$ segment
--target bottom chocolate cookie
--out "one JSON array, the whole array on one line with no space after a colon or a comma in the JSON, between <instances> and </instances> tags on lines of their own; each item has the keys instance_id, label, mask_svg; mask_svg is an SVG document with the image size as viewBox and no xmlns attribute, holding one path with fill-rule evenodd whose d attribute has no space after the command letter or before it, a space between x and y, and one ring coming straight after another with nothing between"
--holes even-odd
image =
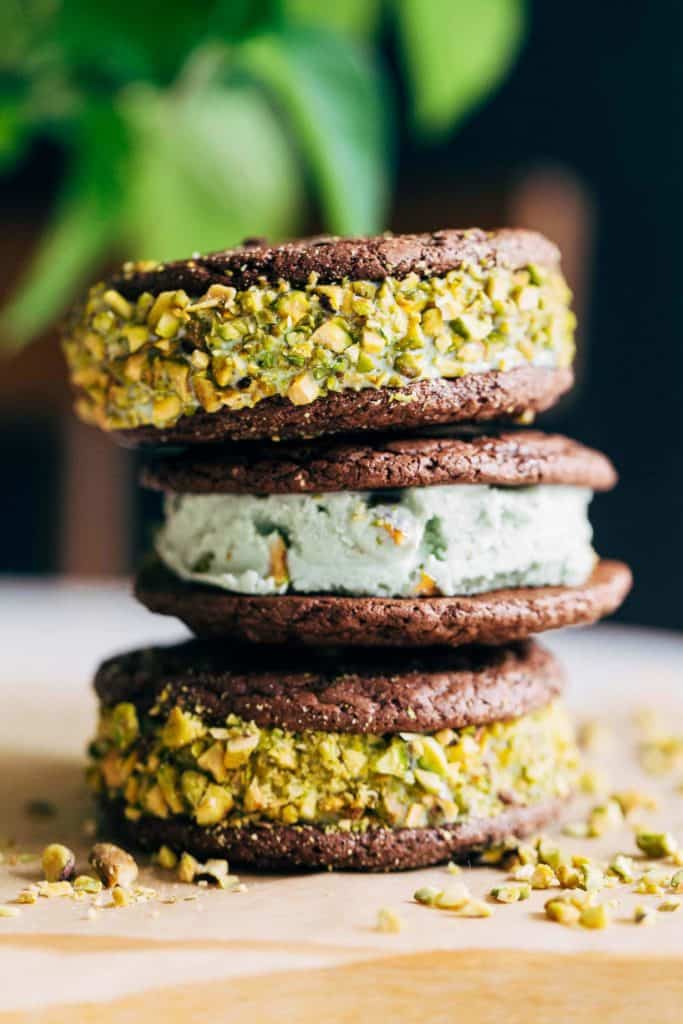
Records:
<instances>
[{"instance_id":1,"label":"bottom chocolate cookie","mask_svg":"<svg viewBox=\"0 0 683 1024\"><path fill-rule=\"evenodd\" d=\"M234 649L193 641L179 646L138 651L109 660L98 671L95 683L101 706L98 733L91 747L90 781L101 803L128 838L149 849L162 845L203 858L218 856L269 870L335 867L362 870L385 870L422 866L473 853L510 835L522 835L547 822L573 793L579 763L571 723L560 701L561 671L552 655L532 643L494 649L432 650L400 659L393 654Z\"/></svg>"},{"instance_id":2,"label":"bottom chocolate cookie","mask_svg":"<svg viewBox=\"0 0 683 1024\"><path fill-rule=\"evenodd\" d=\"M472 859L487 848L511 838L523 838L541 829L558 817L565 803L557 799L527 807L510 807L493 818L472 818L456 823L436 827L395 829L386 827L375 827L362 832L330 830L310 825L289 826L265 824L236 827L218 826L203 828L186 819L162 820L146 817L134 822L127 819L119 806L105 809L105 819L114 834L147 851L156 851L164 844L177 851L187 851L200 860L225 857L229 862L265 871L314 870L324 868L354 871L388 871L414 869L453 860L462 861Z\"/></svg>"}]
</instances>

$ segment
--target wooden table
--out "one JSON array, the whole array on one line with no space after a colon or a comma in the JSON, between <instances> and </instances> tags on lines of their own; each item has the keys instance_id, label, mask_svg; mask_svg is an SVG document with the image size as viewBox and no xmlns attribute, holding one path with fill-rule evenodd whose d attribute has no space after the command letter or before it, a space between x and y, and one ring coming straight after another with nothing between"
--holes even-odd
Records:
<instances>
[{"instance_id":1,"label":"wooden table","mask_svg":"<svg viewBox=\"0 0 683 1024\"><path fill-rule=\"evenodd\" d=\"M612 927L599 933L552 924L541 913L547 893L537 892L525 903L496 907L490 919L465 920L411 902L416 887L449 882L444 868L380 876L325 873L287 878L243 875L249 891L234 894L175 885L171 876L147 867L142 880L177 903L152 902L121 909L103 909L91 920L82 905L68 899L40 900L17 917L0 919L0 1022L125 1022L298 1021L531 1022L584 1021L590 1016L623 1024L683 1020L683 912L659 915L654 928L638 927L629 920L636 902L660 902L620 888ZM0 587L0 620L4 629L0 673L0 837L15 839L17 851L39 851L47 841L65 841L84 859L88 845L82 823L92 814L82 780L83 750L93 726L95 708L88 681L99 658L138 643L182 637L183 628L136 607L121 583L100 586L10 583ZM662 710L672 729L683 725L683 639L674 635L605 626L589 631L560 633L548 642L565 660L571 677L570 702L583 715L600 715L614 739L602 758L618 789L634 783L662 796L663 808L647 817L683 836L683 796L676 792L677 777L643 781L636 759L632 711L649 704ZM38 877L37 862L9 863L0 866L0 903L12 900L22 886ZM635 847L626 827L599 840L561 840L569 848L606 856ZM465 869L466 883L481 896L503 877L490 868ZM377 909L386 905L396 910L405 924L399 934L380 934L375 927ZM34 797L53 801L59 813L48 821L28 817L25 804Z\"/></svg>"}]
</instances>

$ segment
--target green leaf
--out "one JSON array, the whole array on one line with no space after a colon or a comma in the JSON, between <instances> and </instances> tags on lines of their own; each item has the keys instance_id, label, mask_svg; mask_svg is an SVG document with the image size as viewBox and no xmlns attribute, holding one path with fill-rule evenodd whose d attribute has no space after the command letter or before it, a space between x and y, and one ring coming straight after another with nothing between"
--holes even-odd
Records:
<instances>
[{"instance_id":1,"label":"green leaf","mask_svg":"<svg viewBox=\"0 0 683 1024\"><path fill-rule=\"evenodd\" d=\"M520 47L524 26L524 0L398 0L394 0L407 70L411 83L414 102L414 116L418 128L425 133L436 135L446 132L481 102L498 84L509 68Z\"/></svg>"},{"instance_id":2,"label":"green leaf","mask_svg":"<svg viewBox=\"0 0 683 1024\"><path fill-rule=\"evenodd\" d=\"M367 53L352 42L326 32L291 28L283 32L254 38L240 48L236 59L254 79L262 82L289 120L313 179L327 228L336 233L347 234L374 232L382 227L387 198L388 150L387 100L380 72Z\"/></svg>"},{"instance_id":3,"label":"green leaf","mask_svg":"<svg viewBox=\"0 0 683 1024\"><path fill-rule=\"evenodd\" d=\"M85 278L92 275L100 261L116 238L125 178L126 137L125 126L112 107L99 107L86 110L78 126L74 150L76 155L51 224L41 241L27 274L18 291L0 317L4 349L17 349L35 336L59 315Z\"/></svg>"},{"instance_id":4,"label":"green leaf","mask_svg":"<svg viewBox=\"0 0 683 1024\"><path fill-rule=\"evenodd\" d=\"M264 98L251 85L232 88L213 86L199 92L170 94L142 86L128 93L124 110L133 131L134 149L130 187L126 216L126 231L133 248L132 256L156 259L184 258L194 251L211 251L227 247L252 234L283 237L296 227L303 203L299 170L285 134Z\"/></svg>"},{"instance_id":5,"label":"green leaf","mask_svg":"<svg viewBox=\"0 0 683 1024\"><path fill-rule=\"evenodd\" d=\"M99 83L108 80L124 83L137 79L149 79L160 82L168 82L174 77L190 51L204 36L210 25L215 0L195 0L183 3L157 4L142 0L59 0L53 38L72 68L84 69L97 76Z\"/></svg>"},{"instance_id":6,"label":"green leaf","mask_svg":"<svg viewBox=\"0 0 683 1024\"><path fill-rule=\"evenodd\" d=\"M358 39L366 39L374 33L378 24L381 8L380 0L337 0L333 3L322 3L318 0L282 0L282 9L287 19L296 24L306 26L314 25Z\"/></svg>"}]
</instances>

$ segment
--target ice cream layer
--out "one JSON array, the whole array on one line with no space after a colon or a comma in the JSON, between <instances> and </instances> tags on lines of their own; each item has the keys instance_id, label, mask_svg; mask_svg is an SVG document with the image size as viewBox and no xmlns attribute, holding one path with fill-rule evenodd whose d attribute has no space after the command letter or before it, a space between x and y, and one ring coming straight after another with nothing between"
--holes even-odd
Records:
<instances>
[{"instance_id":1,"label":"ice cream layer","mask_svg":"<svg viewBox=\"0 0 683 1024\"><path fill-rule=\"evenodd\" d=\"M164 563L181 578L245 594L332 593L369 596L462 595L481 593L507 587L581 584L589 577L595 562L588 511L592 491L574 486L546 485L510 488L478 485L450 485L412 488L396 491L326 493L319 495L179 495L167 497L165 523L157 536L157 550Z\"/></svg>"}]
</instances>

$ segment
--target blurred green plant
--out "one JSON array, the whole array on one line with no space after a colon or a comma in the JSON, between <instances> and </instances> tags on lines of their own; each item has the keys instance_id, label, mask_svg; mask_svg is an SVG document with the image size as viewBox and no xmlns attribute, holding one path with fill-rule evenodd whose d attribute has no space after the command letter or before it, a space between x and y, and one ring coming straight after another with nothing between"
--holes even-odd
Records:
<instances>
[{"instance_id":1,"label":"blurred green plant","mask_svg":"<svg viewBox=\"0 0 683 1024\"><path fill-rule=\"evenodd\" d=\"M367 233L381 229L390 188L395 83L383 65L378 45L392 35L406 76L413 132L434 139L452 130L500 81L518 50L523 35L524 0L196 0L169 0L163 5L142 0L3 0L0 10L0 173L10 171L37 137L54 139L65 149L66 171L61 194L26 278L1 318L5 346L18 347L56 317L92 268L110 255L167 260L234 244L246 235L286 236L304 225L313 205L320 220L334 234Z\"/></svg>"}]
</instances>

